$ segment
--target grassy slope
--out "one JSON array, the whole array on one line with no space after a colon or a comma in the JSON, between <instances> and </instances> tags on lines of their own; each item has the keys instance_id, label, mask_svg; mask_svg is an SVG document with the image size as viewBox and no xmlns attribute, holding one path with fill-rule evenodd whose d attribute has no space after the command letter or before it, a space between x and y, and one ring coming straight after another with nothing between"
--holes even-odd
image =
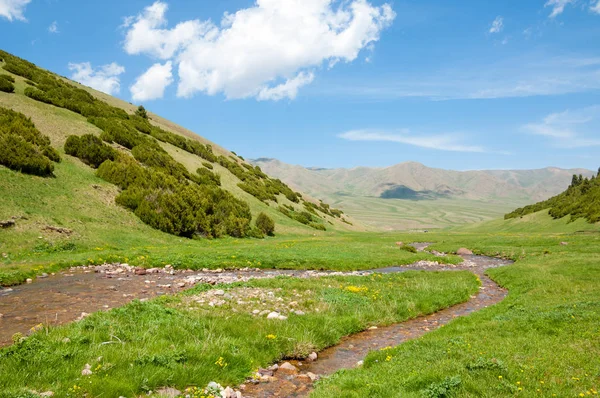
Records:
<instances>
[{"instance_id":1,"label":"grassy slope","mask_svg":"<svg viewBox=\"0 0 600 398\"><path fill-rule=\"evenodd\" d=\"M320 384L314 397L368 397L391 396L414 397L464 397L547 396L570 397L595 395L600 387L600 306L598 281L600 277L600 229L600 225L566 224L566 220L552 221L547 214L538 213L527 219L492 222L446 234L431 234L427 238L439 243L432 247L441 250L454 250L463 245L488 254L504 254L519 260L515 265L491 270L487 273L499 283L509 289L509 295L502 303L456 321L415 341L405 343L389 351L372 353L367 359L363 368L341 372ZM384 361L389 354L392 361Z\"/></svg>"},{"instance_id":2,"label":"grassy slope","mask_svg":"<svg viewBox=\"0 0 600 398\"><path fill-rule=\"evenodd\" d=\"M118 192L115 187L96 177L93 170L73 157L64 155L63 146L68 135L99 134L100 130L88 123L84 117L70 111L35 101L23 95L26 85L23 78L13 75L16 80L16 94L0 93L0 105L23 113L32 118L37 128L51 139L53 145L63 156L63 161L56 165L56 178L44 179L15 172L0 166L0 190L11 194L0 195L0 220L18 216L17 227L0 231L0 285L23 282L25 278L66 265L87 262L118 261L149 262L137 260L138 256L151 254L151 263L178 262L181 267L203 267L216 268L222 266L224 258L232 256L226 251L233 246L230 241L223 243L190 241L159 232L145 225L131 213L115 205L114 198ZM226 169L215 163L214 168L221 176L224 187L249 204L254 217L260 212L265 212L275 220L277 235L310 238L324 234L288 218L279 212L274 204L266 205L237 187L239 180ZM230 152L178 126L155 115L151 115L153 122L167 129L212 145L215 153L229 156ZM167 144L162 144L170 154L194 173L204 160ZM329 233L336 231L361 230L360 225L350 226L337 219L323 215ZM136 108L132 105L88 88L90 92L113 105L121 107L131 112ZM47 226L61 226L75 231L71 237L43 230ZM306 263L294 256L279 258L282 264ZM249 240L238 243L242 246L252 247L267 244ZM265 264L273 263L250 251L248 256L257 261L263 259ZM201 251L210 252L208 256L199 259L192 254ZM231 266L247 266L246 262L231 261ZM221 247L217 255L211 248L215 246ZM292 204L282 197L280 204ZM317 262L315 266L323 266L323 262Z\"/></svg>"},{"instance_id":3,"label":"grassy slope","mask_svg":"<svg viewBox=\"0 0 600 398\"><path fill-rule=\"evenodd\" d=\"M257 369L286 356L306 357L310 352L337 343L342 336L365 329L371 325L393 323L464 301L477 289L477 279L470 273L429 273L410 272L376 277L329 277L321 279L305 279L283 278L250 282L242 286L258 287L275 292L276 296L297 301L307 315L292 315L285 321L254 317L249 313L253 306L235 313L229 304L213 308L186 301L186 296L159 298L146 303L134 302L122 308L96 313L80 322L36 333L23 342L0 351L0 397L16 397L26 386L41 391L52 390L57 396L98 397L137 396L145 391L168 385L183 389L190 386L204 387L211 381L234 385L241 383ZM90 364L94 373L89 377L81 377L81 371L86 363ZM361 287L361 292L347 291L348 286ZM186 294L199 293L206 286ZM233 285L223 289L236 289Z\"/></svg>"}]
</instances>

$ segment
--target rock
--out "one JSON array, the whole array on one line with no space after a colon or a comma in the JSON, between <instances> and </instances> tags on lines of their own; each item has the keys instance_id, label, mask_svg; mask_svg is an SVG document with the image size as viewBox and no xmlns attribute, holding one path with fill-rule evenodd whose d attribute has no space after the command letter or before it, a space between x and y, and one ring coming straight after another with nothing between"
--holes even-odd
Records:
<instances>
[{"instance_id":1,"label":"rock","mask_svg":"<svg viewBox=\"0 0 600 398\"><path fill-rule=\"evenodd\" d=\"M281 315L277 312L271 312L267 315L267 319L278 319L280 316Z\"/></svg>"},{"instance_id":2,"label":"rock","mask_svg":"<svg viewBox=\"0 0 600 398\"><path fill-rule=\"evenodd\" d=\"M59 227L51 226L48 225L44 227L44 230L69 235L73 233L73 231L67 228L61 227Z\"/></svg>"},{"instance_id":3,"label":"rock","mask_svg":"<svg viewBox=\"0 0 600 398\"><path fill-rule=\"evenodd\" d=\"M80 316L77 319L76 317L76 321L80 321L84 319L85 318L91 314L85 313L87 312L82 312Z\"/></svg>"},{"instance_id":4,"label":"rock","mask_svg":"<svg viewBox=\"0 0 600 398\"><path fill-rule=\"evenodd\" d=\"M305 315L305 312L304 312L300 310L297 310L294 312L295 314L300 316Z\"/></svg>"},{"instance_id":5,"label":"rock","mask_svg":"<svg viewBox=\"0 0 600 398\"><path fill-rule=\"evenodd\" d=\"M465 248L459 248L456 253L458 255L471 255L474 253L470 250Z\"/></svg>"},{"instance_id":6,"label":"rock","mask_svg":"<svg viewBox=\"0 0 600 398\"><path fill-rule=\"evenodd\" d=\"M361 360L357 362L356 365L358 367L363 366L364 362L365 361Z\"/></svg>"},{"instance_id":7,"label":"rock","mask_svg":"<svg viewBox=\"0 0 600 398\"><path fill-rule=\"evenodd\" d=\"M216 296L223 296L225 295L225 291L223 290L216 290L212 293Z\"/></svg>"},{"instance_id":8,"label":"rock","mask_svg":"<svg viewBox=\"0 0 600 398\"><path fill-rule=\"evenodd\" d=\"M264 310L260 312L259 315L262 316L269 314L271 312L268 310Z\"/></svg>"},{"instance_id":9,"label":"rock","mask_svg":"<svg viewBox=\"0 0 600 398\"><path fill-rule=\"evenodd\" d=\"M170 398L175 398L181 395L181 391L178 390L174 388L168 387L164 387L157 390L156 393L162 396Z\"/></svg>"},{"instance_id":10,"label":"rock","mask_svg":"<svg viewBox=\"0 0 600 398\"><path fill-rule=\"evenodd\" d=\"M47 392L43 392L38 395L41 397L50 397L54 396L54 392L50 391L45 391Z\"/></svg>"},{"instance_id":11,"label":"rock","mask_svg":"<svg viewBox=\"0 0 600 398\"><path fill-rule=\"evenodd\" d=\"M375 330L379 328L376 326L372 326L367 329L369 330Z\"/></svg>"},{"instance_id":12,"label":"rock","mask_svg":"<svg viewBox=\"0 0 600 398\"><path fill-rule=\"evenodd\" d=\"M304 382L308 382L312 381L308 375L306 374L300 374L296 376L296 379L301 380Z\"/></svg>"},{"instance_id":13,"label":"rock","mask_svg":"<svg viewBox=\"0 0 600 398\"><path fill-rule=\"evenodd\" d=\"M113 285L109 286L108 285L107 290L116 291L117 291L117 287L115 286L111 286Z\"/></svg>"},{"instance_id":14,"label":"rock","mask_svg":"<svg viewBox=\"0 0 600 398\"><path fill-rule=\"evenodd\" d=\"M560 242L561 247L562 246L565 246L569 244L568 242Z\"/></svg>"},{"instance_id":15,"label":"rock","mask_svg":"<svg viewBox=\"0 0 600 398\"><path fill-rule=\"evenodd\" d=\"M178 282L177 287L182 288L183 288L187 285L184 283L179 283Z\"/></svg>"},{"instance_id":16,"label":"rock","mask_svg":"<svg viewBox=\"0 0 600 398\"><path fill-rule=\"evenodd\" d=\"M81 372L82 376L88 376L92 375L91 366L90 364L86 364Z\"/></svg>"},{"instance_id":17,"label":"rock","mask_svg":"<svg viewBox=\"0 0 600 398\"><path fill-rule=\"evenodd\" d=\"M40 278L47 278L48 276L48 274L46 273L42 273L42 274L37 277Z\"/></svg>"},{"instance_id":18,"label":"rock","mask_svg":"<svg viewBox=\"0 0 600 398\"><path fill-rule=\"evenodd\" d=\"M27 278L26 281L26 283L30 284L31 283L34 281L30 278Z\"/></svg>"},{"instance_id":19,"label":"rock","mask_svg":"<svg viewBox=\"0 0 600 398\"><path fill-rule=\"evenodd\" d=\"M318 380L319 378L319 376L311 372L307 372L306 374L311 380L312 381Z\"/></svg>"},{"instance_id":20,"label":"rock","mask_svg":"<svg viewBox=\"0 0 600 398\"><path fill-rule=\"evenodd\" d=\"M0 221L0 228L9 228L15 226L15 221L13 220L6 220L4 221Z\"/></svg>"},{"instance_id":21,"label":"rock","mask_svg":"<svg viewBox=\"0 0 600 398\"><path fill-rule=\"evenodd\" d=\"M318 357L318 356L316 352L312 352L312 353L308 355L307 360L308 361L316 361Z\"/></svg>"},{"instance_id":22,"label":"rock","mask_svg":"<svg viewBox=\"0 0 600 398\"><path fill-rule=\"evenodd\" d=\"M288 362L284 362L281 366L280 364L278 371L280 372L289 373L297 373L298 371L298 369L293 365Z\"/></svg>"},{"instance_id":23,"label":"rock","mask_svg":"<svg viewBox=\"0 0 600 398\"><path fill-rule=\"evenodd\" d=\"M160 284L156 286L159 288L164 288L169 289L171 288L171 284Z\"/></svg>"},{"instance_id":24,"label":"rock","mask_svg":"<svg viewBox=\"0 0 600 398\"><path fill-rule=\"evenodd\" d=\"M279 315L277 319L282 320L287 320L288 318L288 317L283 315Z\"/></svg>"},{"instance_id":25,"label":"rock","mask_svg":"<svg viewBox=\"0 0 600 398\"><path fill-rule=\"evenodd\" d=\"M258 373L261 376L273 376L274 374L274 370L268 369L259 368Z\"/></svg>"},{"instance_id":26,"label":"rock","mask_svg":"<svg viewBox=\"0 0 600 398\"><path fill-rule=\"evenodd\" d=\"M235 398L236 396L236 394L234 390L228 386L228 387L225 388L221 393L222 398Z\"/></svg>"},{"instance_id":27,"label":"rock","mask_svg":"<svg viewBox=\"0 0 600 398\"><path fill-rule=\"evenodd\" d=\"M275 364L273 365L267 368L269 369L267 370L276 371L279 369L279 365L277 364Z\"/></svg>"},{"instance_id":28,"label":"rock","mask_svg":"<svg viewBox=\"0 0 600 398\"><path fill-rule=\"evenodd\" d=\"M257 315L260 313L260 310L256 309L252 311L252 314Z\"/></svg>"},{"instance_id":29,"label":"rock","mask_svg":"<svg viewBox=\"0 0 600 398\"><path fill-rule=\"evenodd\" d=\"M168 264L163 267L166 269L172 269L173 268L172 265Z\"/></svg>"},{"instance_id":30,"label":"rock","mask_svg":"<svg viewBox=\"0 0 600 398\"><path fill-rule=\"evenodd\" d=\"M145 275L147 274L147 270L145 268L141 267L136 267L134 271L135 274L138 275Z\"/></svg>"}]
</instances>

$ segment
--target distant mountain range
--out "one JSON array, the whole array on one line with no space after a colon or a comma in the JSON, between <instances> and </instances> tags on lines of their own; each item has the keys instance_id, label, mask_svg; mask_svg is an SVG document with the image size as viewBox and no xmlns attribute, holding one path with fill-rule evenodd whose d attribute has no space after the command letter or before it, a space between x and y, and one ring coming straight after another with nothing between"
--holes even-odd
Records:
<instances>
[{"instance_id":1,"label":"distant mountain range","mask_svg":"<svg viewBox=\"0 0 600 398\"><path fill-rule=\"evenodd\" d=\"M585 169L562 169L553 167L531 170L499 170L457 171L431 168L417 162L405 162L383 168L359 167L348 169L309 168L285 163L275 159L261 158L250 161L268 174L280 179L293 188L336 205L366 224L385 229L408 229L424 227L440 227L484 220L501 216L517 207L540 201L560 193L568 187L574 173L589 177L595 173Z\"/></svg>"},{"instance_id":2,"label":"distant mountain range","mask_svg":"<svg viewBox=\"0 0 600 398\"><path fill-rule=\"evenodd\" d=\"M457 171L431 168L417 162L405 162L383 168L358 167L349 169L306 168L301 166L287 164L276 159L260 158L251 161L269 174L307 193L320 198L332 195L342 195L399 199L422 200L441 198L462 198L474 200L483 200L509 198L527 200L534 202L546 199L563 191L570 184L573 173L589 177L594 176L594 171L583 169L562 169L553 167L531 170L499 170Z\"/></svg>"}]
</instances>

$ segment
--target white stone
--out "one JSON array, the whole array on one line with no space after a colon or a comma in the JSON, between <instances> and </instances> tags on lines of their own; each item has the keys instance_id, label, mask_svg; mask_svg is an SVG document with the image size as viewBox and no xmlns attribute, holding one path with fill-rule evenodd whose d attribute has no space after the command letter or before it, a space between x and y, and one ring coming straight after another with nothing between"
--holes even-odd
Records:
<instances>
[{"instance_id":1,"label":"white stone","mask_svg":"<svg viewBox=\"0 0 600 398\"><path fill-rule=\"evenodd\" d=\"M281 315L277 312L271 312L267 315L267 319L278 319L280 316Z\"/></svg>"}]
</instances>

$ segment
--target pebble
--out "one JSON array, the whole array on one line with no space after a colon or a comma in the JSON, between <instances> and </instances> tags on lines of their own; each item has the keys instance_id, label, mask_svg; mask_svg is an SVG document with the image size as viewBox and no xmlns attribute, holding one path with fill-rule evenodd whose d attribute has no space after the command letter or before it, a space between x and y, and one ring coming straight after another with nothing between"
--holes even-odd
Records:
<instances>
[{"instance_id":1,"label":"pebble","mask_svg":"<svg viewBox=\"0 0 600 398\"><path fill-rule=\"evenodd\" d=\"M364 362L365 361L361 360L357 362L356 365L358 367L363 366Z\"/></svg>"},{"instance_id":2,"label":"pebble","mask_svg":"<svg viewBox=\"0 0 600 398\"><path fill-rule=\"evenodd\" d=\"M34 281L30 278L27 278L26 281L26 283L30 284L31 283Z\"/></svg>"},{"instance_id":3,"label":"pebble","mask_svg":"<svg viewBox=\"0 0 600 398\"><path fill-rule=\"evenodd\" d=\"M281 365L280 365L278 370L280 371L287 372L291 372L293 373L298 372L298 369L293 365L288 362L285 362Z\"/></svg>"},{"instance_id":4,"label":"pebble","mask_svg":"<svg viewBox=\"0 0 600 398\"><path fill-rule=\"evenodd\" d=\"M316 361L318 357L317 353L316 352L312 352L312 353L308 355L307 360L310 361Z\"/></svg>"},{"instance_id":5,"label":"pebble","mask_svg":"<svg viewBox=\"0 0 600 398\"><path fill-rule=\"evenodd\" d=\"M225 295L225 291L223 290L215 290L213 293L213 295L219 296L223 296Z\"/></svg>"},{"instance_id":6,"label":"pebble","mask_svg":"<svg viewBox=\"0 0 600 398\"><path fill-rule=\"evenodd\" d=\"M40 278L47 278L48 276L48 274L46 273L42 273L42 274L37 277Z\"/></svg>"},{"instance_id":7,"label":"pebble","mask_svg":"<svg viewBox=\"0 0 600 398\"><path fill-rule=\"evenodd\" d=\"M281 315L277 312L271 312L267 315L267 319L278 319L280 316Z\"/></svg>"},{"instance_id":8,"label":"pebble","mask_svg":"<svg viewBox=\"0 0 600 398\"><path fill-rule=\"evenodd\" d=\"M91 366L90 364L86 364L81 372L82 376L88 376L92 375Z\"/></svg>"},{"instance_id":9,"label":"pebble","mask_svg":"<svg viewBox=\"0 0 600 398\"><path fill-rule=\"evenodd\" d=\"M375 330L379 328L376 326L372 326L367 329L369 330Z\"/></svg>"},{"instance_id":10,"label":"pebble","mask_svg":"<svg viewBox=\"0 0 600 398\"><path fill-rule=\"evenodd\" d=\"M38 395L41 397L50 397L54 396L54 392L50 391L45 391L47 392L43 392Z\"/></svg>"},{"instance_id":11,"label":"pebble","mask_svg":"<svg viewBox=\"0 0 600 398\"><path fill-rule=\"evenodd\" d=\"M306 374L311 380L312 381L318 380L319 378L319 376L311 372L307 372Z\"/></svg>"}]
</instances>

